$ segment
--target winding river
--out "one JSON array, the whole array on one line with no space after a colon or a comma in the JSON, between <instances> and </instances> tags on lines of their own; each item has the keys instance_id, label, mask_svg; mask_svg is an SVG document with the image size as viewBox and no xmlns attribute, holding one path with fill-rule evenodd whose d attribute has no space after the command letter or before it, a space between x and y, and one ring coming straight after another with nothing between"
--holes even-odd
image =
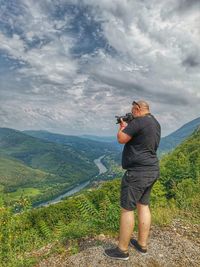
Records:
<instances>
[{"instance_id":1,"label":"winding river","mask_svg":"<svg viewBox=\"0 0 200 267\"><path fill-rule=\"evenodd\" d=\"M58 202L62 201L63 198L70 196L78 192L82 189L86 187L91 181L89 180L87 181L82 183L69 190L68 191L53 199L46 202L44 202L36 206L36 207L40 207L47 206L58 203ZM103 166L101 159L102 160L105 155L102 156L94 160L94 162L98 168L99 170L98 176L99 175L106 172L107 170L107 169L104 164Z\"/></svg>"}]
</instances>

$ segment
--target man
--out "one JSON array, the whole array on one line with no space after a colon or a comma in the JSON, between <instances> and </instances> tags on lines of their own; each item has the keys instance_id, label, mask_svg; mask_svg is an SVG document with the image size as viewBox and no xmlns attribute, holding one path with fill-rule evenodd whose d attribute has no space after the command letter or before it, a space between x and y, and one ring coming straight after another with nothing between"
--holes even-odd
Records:
<instances>
[{"instance_id":1,"label":"man","mask_svg":"<svg viewBox=\"0 0 200 267\"><path fill-rule=\"evenodd\" d=\"M160 125L158 122L150 112L148 103L144 101L132 102L132 104L132 112L134 119L128 124L122 120L121 121L117 137L119 143L125 144L122 156L122 166L126 171L122 179L121 186L121 194L120 198L121 210L120 223L119 242L117 247L113 249L106 249L104 252L105 255L114 259L128 260L129 258L128 248L129 244L142 254L147 253L147 244L151 221L151 215L149 205L150 192L155 182L159 176L159 162L156 153L160 140L161 130ZM137 208L138 218L138 240L131 239L132 232L134 228L134 215L133 210Z\"/></svg>"}]
</instances>

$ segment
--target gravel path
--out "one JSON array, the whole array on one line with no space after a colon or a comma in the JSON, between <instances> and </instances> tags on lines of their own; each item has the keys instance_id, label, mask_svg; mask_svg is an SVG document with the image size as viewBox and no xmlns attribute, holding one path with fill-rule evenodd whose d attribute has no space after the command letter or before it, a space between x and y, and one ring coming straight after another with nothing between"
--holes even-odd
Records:
<instances>
[{"instance_id":1,"label":"gravel path","mask_svg":"<svg viewBox=\"0 0 200 267\"><path fill-rule=\"evenodd\" d=\"M148 248L148 255L142 255L132 248L129 249L129 261L113 260L104 256L102 251L106 248L114 247L117 243L117 238L110 238L106 237L102 234L96 238L83 240L79 242L79 249L82 251L77 254L70 256L62 255L52 256L49 258L42 261L37 267L106 267L110 266L115 267L132 267L130 266L139 267L200 267L200 237L199 226L193 227L192 229L188 226L181 226L179 222L175 222L171 227L162 229L157 227L151 229Z\"/></svg>"}]
</instances>

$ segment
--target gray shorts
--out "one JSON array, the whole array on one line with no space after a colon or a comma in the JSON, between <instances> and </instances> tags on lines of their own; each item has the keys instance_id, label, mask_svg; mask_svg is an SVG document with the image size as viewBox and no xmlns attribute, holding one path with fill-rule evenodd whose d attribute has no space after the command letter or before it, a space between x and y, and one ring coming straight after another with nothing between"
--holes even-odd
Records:
<instances>
[{"instance_id":1,"label":"gray shorts","mask_svg":"<svg viewBox=\"0 0 200 267\"><path fill-rule=\"evenodd\" d=\"M135 171L129 170L125 172L121 182L121 183L120 206L125 209L129 210L133 210L136 208L136 204L139 203L146 205L150 205L150 196L151 190L154 184L158 178L159 176L159 171Z\"/></svg>"}]
</instances>

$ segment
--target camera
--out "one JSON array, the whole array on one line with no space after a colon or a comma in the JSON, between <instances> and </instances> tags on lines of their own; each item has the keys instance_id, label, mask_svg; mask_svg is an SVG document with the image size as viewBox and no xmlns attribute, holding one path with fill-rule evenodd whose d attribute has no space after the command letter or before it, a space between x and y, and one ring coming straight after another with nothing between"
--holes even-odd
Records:
<instances>
[{"instance_id":1,"label":"camera","mask_svg":"<svg viewBox=\"0 0 200 267\"><path fill-rule=\"evenodd\" d=\"M117 120L116 124L121 123L121 119L124 121L128 123L134 119L134 117L132 113L126 113L126 115L122 116L116 116L114 117L118 119Z\"/></svg>"}]
</instances>

